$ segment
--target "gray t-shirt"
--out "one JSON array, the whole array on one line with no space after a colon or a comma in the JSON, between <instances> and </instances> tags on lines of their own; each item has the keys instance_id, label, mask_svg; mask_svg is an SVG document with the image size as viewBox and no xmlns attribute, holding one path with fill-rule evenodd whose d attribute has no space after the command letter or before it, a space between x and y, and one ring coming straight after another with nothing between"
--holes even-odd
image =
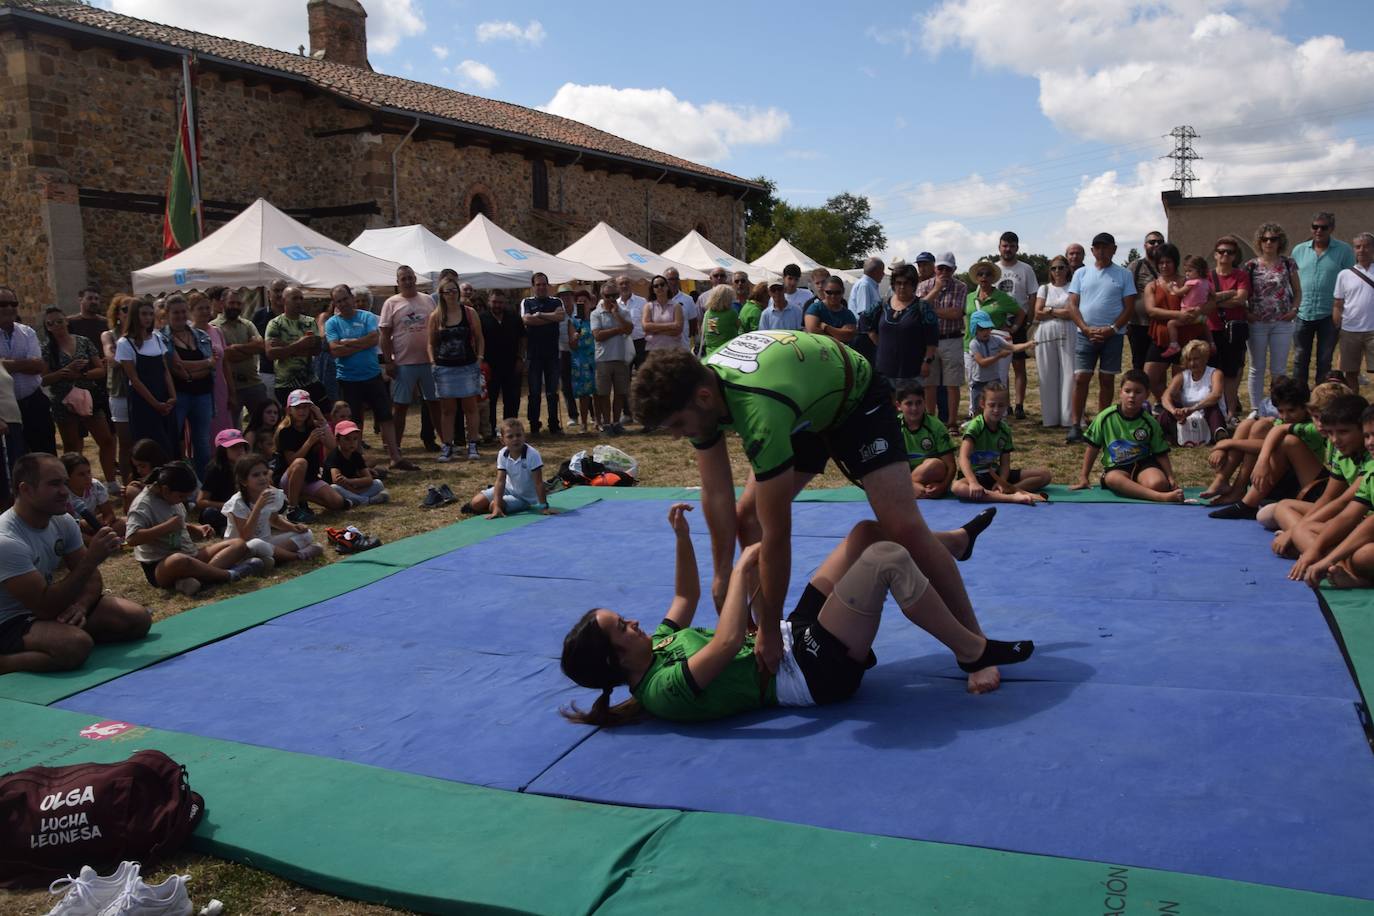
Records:
<instances>
[{"instance_id":1,"label":"gray t-shirt","mask_svg":"<svg viewBox=\"0 0 1374 916\"><path fill-rule=\"evenodd\" d=\"M1008 340L994 333L990 335L987 341L981 341L974 337L970 342L970 354L974 353L985 358L992 356L1011 346ZM971 366L971 381L984 383L1000 379L1004 363L998 362L985 366L978 364L976 360L970 360Z\"/></svg>"},{"instance_id":2,"label":"gray t-shirt","mask_svg":"<svg viewBox=\"0 0 1374 916\"><path fill-rule=\"evenodd\" d=\"M36 570L50 583L66 555L82 549L83 542L79 526L71 516L64 514L51 517L46 529L33 529L11 508L0 515L0 583ZM13 618L31 614L31 610L14 598L7 588L0 588L0 625Z\"/></svg>"},{"instance_id":3,"label":"gray t-shirt","mask_svg":"<svg viewBox=\"0 0 1374 916\"><path fill-rule=\"evenodd\" d=\"M635 357L631 335L615 335L604 340L597 340L595 344L595 362L624 361L629 362ZM600 306L591 311L590 324L592 331L615 329L621 327L616 314L626 322L632 323L630 314L624 307L617 305L615 313Z\"/></svg>"},{"instance_id":4,"label":"gray t-shirt","mask_svg":"<svg viewBox=\"0 0 1374 916\"><path fill-rule=\"evenodd\" d=\"M126 538L131 537L136 531L154 527L176 516L185 519L187 510L184 504L171 505L153 492L153 487L148 486L138 496L128 511L126 525ZM186 528L183 524L177 531L158 540L144 543L134 548L134 559L141 563L155 562L177 553L195 555L197 551Z\"/></svg>"}]
</instances>

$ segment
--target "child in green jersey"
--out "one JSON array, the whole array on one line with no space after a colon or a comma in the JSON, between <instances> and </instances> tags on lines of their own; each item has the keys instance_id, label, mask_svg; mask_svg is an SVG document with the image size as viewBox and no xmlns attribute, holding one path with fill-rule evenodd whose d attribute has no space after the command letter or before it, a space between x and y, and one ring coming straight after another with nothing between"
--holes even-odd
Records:
<instances>
[{"instance_id":1,"label":"child in green jersey","mask_svg":"<svg viewBox=\"0 0 1374 916\"><path fill-rule=\"evenodd\" d=\"M1268 399L1278 417L1261 416L1245 419L1239 423L1231 437L1216 442L1207 460L1215 472L1212 481L1201 494L1201 498L1211 500L1214 505L1225 506L1242 501L1270 432L1275 428L1309 420L1307 403L1311 395L1305 382L1280 375L1273 378ZM1213 514L1213 517L1227 518L1234 516Z\"/></svg>"},{"instance_id":2,"label":"child in green jersey","mask_svg":"<svg viewBox=\"0 0 1374 916\"><path fill-rule=\"evenodd\" d=\"M945 426L938 418L926 412L924 388L919 386L899 388L896 393L897 404L902 420L902 429L915 497L931 499L943 497L948 491L955 474L955 446Z\"/></svg>"},{"instance_id":3,"label":"child in green jersey","mask_svg":"<svg viewBox=\"0 0 1374 916\"><path fill-rule=\"evenodd\" d=\"M1353 487L1354 494L1336 516L1317 529L1301 525L1294 530L1292 544L1302 552L1289 575L1291 579L1301 578L1315 589L1324 578L1329 578L1334 587L1371 587L1374 576L1374 466L1367 462L1358 483ZM1366 454L1374 445L1374 406L1368 406L1361 415L1361 435Z\"/></svg>"},{"instance_id":4,"label":"child in green jersey","mask_svg":"<svg viewBox=\"0 0 1374 916\"><path fill-rule=\"evenodd\" d=\"M1337 397L1351 392L1343 384L1331 383L1320 384L1301 405L1295 403L1306 386L1294 381L1282 387L1276 383L1271 399L1280 413L1280 420L1262 434L1260 449L1252 460L1247 454L1234 481L1237 486L1247 486L1241 500L1209 513L1211 517L1225 519L1258 519L1266 527L1273 530L1273 502L1294 498L1310 501L1316 499L1325 481L1324 463L1327 441L1319 422L1320 413ZM1260 505L1267 500L1272 501L1269 506ZM1246 466L1253 468L1246 474Z\"/></svg>"},{"instance_id":5,"label":"child in green jersey","mask_svg":"<svg viewBox=\"0 0 1374 916\"><path fill-rule=\"evenodd\" d=\"M908 619L951 649L961 669L971 673L1028 659L1034 650L1032 641L1001 642L988 639L961 625L903 547L884 539L876 522L859 522L816 571L794 610L780 626L785 650L775 673L760 672L754 656L754 636L748 634L752 603L759 595L761 545L747 546L734 566L715 630L690 627L700 596L699 574L686 515L694 507L681 502L670 507L668 520L676 538L675 593L662 623L649 635L637 621L599 607L584 614L564 638L561 670L578 685L602 691L588 711L574 705L561 713L572 721L599 726L625 725L646 713L672 721L707 721L770 706L810 706L842 701L856 693L866 670L877 662L871 650L888 593ZM631 698L612 706L611 693L622 683L630 688Z\"/></svg>"},{"instance_id":6,"label":"child in green jersey","mask_svg":"<svg viewBox=\"0 0 1374 916\"><path fill-rule=\"evenodd\" d=\"M1079 480L1070 489L1087 489L1092 468L1100 453L1104 470L1099 481L1102 487L1126 498L1165 502L1182 502L1184 495L1175 478L1170 459L1168 442L1159 423L1146 408L1149 392L1149 378L1143 371L1131 369L1123 374L1117 403L1100 412L1083 435L1088 444Z\"/></svg>"},{"instance_id":7,"label":"child in green jersey","mask_svg":"<svg viewBox=\"0 0 1374 916\"><path fill-rule=\"evenodd\" d=\"M1334 521L1354 498L1361 478L1372 470L1370 454L1365 450L1361 420L1368 403L1360 395L1348 394L1336 398L1320 415L1321 426L1327 438L1326 467L1331 476L1315 504L1297 500L1283 500L1275 506L1273 517L1280 529L1273 542L1274 553L1298 560L1289 574L1291 578L1302 578L1307 567L1322 556L1331 545L1325 539Z\"/></svg>"},{"instance_id":8,"label":"child in green jersey","mask_svg":"<svg viewBox=\"0 0 1374 916\"><path fill-rule=\"evenodd\" d=\"M1011 468L1010 457L1014 449L1011 428L1004 419L1010 409L1006 386L999 381L991 381L983 388L982 411L964 426L956 465L961 475L950 487L955 496L963 500L1009 502L1031 505L1048 499L1040 491L1051 481L1052 471L1041 467L1022 469Z\"/></svg>"}]
</instances>

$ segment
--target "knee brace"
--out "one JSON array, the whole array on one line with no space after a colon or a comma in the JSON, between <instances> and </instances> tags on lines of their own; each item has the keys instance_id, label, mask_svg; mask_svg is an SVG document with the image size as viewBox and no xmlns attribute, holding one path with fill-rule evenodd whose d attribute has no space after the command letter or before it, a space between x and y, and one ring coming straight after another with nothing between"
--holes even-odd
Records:
<instances>
[{"instance_id":1,"label":"knee brace","mask_svg":"<svg viewBox=\"0 0 1374 916\"><path fill-rule=\"evenodd\" d=\"M868 547L835 586L834 593L839 600L856 612L868 616L879 616L886 596L890 592L900 608L906 608L915 604L924 594L929 582L904 548L891 541L880 541Z\"/></svg>"}]
</instances>

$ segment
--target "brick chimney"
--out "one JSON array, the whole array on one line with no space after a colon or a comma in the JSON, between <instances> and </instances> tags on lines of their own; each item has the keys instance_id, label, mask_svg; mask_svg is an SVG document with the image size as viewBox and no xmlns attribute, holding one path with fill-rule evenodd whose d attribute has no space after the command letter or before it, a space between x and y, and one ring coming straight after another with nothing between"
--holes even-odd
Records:
<instances>
[{"instance_id":1,"label":"brick chimney","mask_svg":"<svg viewBox=\"0 0 1374 916\"><path fill-rule=\"evenodd\" d=\"M313 57L365 69L371 69L367 59L366 12L358 0L308 0L307 4L310 53Z\"/></svg>"}]
</instances>

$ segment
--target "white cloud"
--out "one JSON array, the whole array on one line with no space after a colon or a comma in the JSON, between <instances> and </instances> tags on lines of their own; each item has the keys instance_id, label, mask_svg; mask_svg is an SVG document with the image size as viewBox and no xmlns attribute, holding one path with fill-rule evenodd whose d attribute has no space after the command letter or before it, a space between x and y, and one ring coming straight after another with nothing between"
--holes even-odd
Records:
<instances>
[{"instance_id":1,"label":"white cloud","mask_svg":"<svg viewBox=\"0 0 1374 916\"><path fill-rule=\"evenodd\" d=\"M484 43L492 41L508 40L537 47L542 44L546 36L544 28L538 20L532 20L523 28L513 21L490 21L479 24L476 29L477 41Z\"/></svg>"},{"instance_id":2,"label":"white cloud","mask_svg":"<svg viewBox=\"0 0 1374 916\"><path fill-rule=\"evenodd\" d=\"M294 52L303 44L308 45L307 21L301 4L276 0L240 0L234 3L224 3L217 0L108 0L100 4L119 13L192 30ZM374 55L391 53L405 39L421 34L426 26L416 0L367 0L369 49Z\"/></svg>"},{"instance_id":3,"label":"white cloud","mask_svg":"<svg viewBox=\"0 0 1374 916\"><path fill-rule=\"evenodd\" d=\"M1000 230L981 232L971 229L962 223L954 220L930 221L916 233L899 238L890 238L887 248L879 254L889 263L893 258L899 257L911 262L921 251L928 251L938 256L947 251L953 251L960 271L964 269L977 258L996 251Z\"/></svg>"},{"instance_id":4,"label":"white cloud","mask_svg":"<svg viewBox=\"0 0 1374 916\"><path fill-rule=\"evenodd\" d=\"M667 88L644 89L565 83L541 110L580 121L641 144L699 162L713 162L728 158L734 145L765 145L776 143L791 126L790 115L774 106L763 109L714 101L698 104L679 98Z\"/></svg>"},{"instance_id":5,"label":"white cloud","mask_svg":"<svg viewBox=\"0 0 1374 916\"><path fill-rule=\"evenodd\" d=\"M922 182L913 189L902 193L908 208L930 213L967 218L996 215L1007 212L1028 198L1027 194L1006 181L988 182L976 172L965 178L942 184Z\"/></svg>"},{"instance_id":6,"label":"white cloud","mask_svg":"<svg viewBox=\"0 0 1374 916\"><path fill-rule=\"evenodd\" d=\"M431 48L432 53L440 60L445 60L449 55L449 49L440 45L433 45Z\"/></svg>"},{"instance_id":7,"label":"white cloud","mask_svg":"<svg viewBox=\"0 0 1374 916\"><path fill-rule=\"evenodd\" d=\"M465 59L453 67L452 71L463 85L484 90L488 90L498 85L499 81L496 74L489 66L477 61Z\"/></svg>"}]
</instances>

